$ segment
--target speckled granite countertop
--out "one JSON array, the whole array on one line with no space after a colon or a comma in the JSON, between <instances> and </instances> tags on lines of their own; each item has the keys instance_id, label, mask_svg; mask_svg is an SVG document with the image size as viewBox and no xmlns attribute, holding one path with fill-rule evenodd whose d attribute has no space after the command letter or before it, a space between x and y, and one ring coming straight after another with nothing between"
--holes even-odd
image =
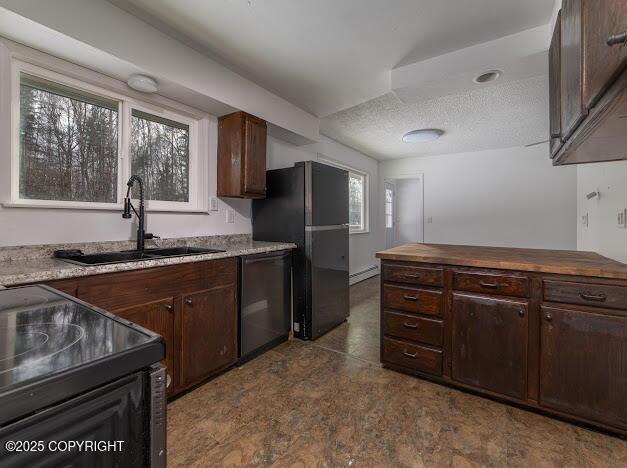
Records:
<instances>
[{"instance_id":1,"label":"speckled granite countertop","mask_svg":"<svg viewBox=\"0 0 627 468\"><path fill-rule=\"evenodd\" d=\"M77 265L53 258L52 251L60 249L80 249L85 253L93 253L135 249L135 243L131 241L119 241L72 244L53 244L29 246L0 247L0 285L8 286L108 273L195 262L229 257L249 255L296 248L296 244L253 241L251 235L225 235L221 236L193 237L170 239L159 239L146 241L146 248L153 247L161 248L186 245L224 250L226 252L175 257L91 266Z\"/></svg>"}]
</instances>

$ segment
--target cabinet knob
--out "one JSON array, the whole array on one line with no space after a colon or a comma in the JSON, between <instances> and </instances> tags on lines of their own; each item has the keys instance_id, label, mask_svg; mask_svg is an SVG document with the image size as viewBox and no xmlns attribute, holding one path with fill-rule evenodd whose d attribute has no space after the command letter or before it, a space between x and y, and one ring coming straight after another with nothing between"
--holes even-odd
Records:
<instances>
[{"instance_id":1,"label":"cabinet knob","mask_svg":"<svg viewBox=\"0 0 627 468\"><path fill-rule=\"evenodd\" d=\"M189 298L185 300L185 303L188 305L192 305L193 303L192 299L189 299Z\"/></svg>"},{"instance_id":2,"label":"cabinet knob","mask_svg":"<svg viewBox=\"0 0 627 468\"><path fill-rule=\"evenodd\" d=\"M518 309L518 314L520 317L524 317L525 313L526 312L522 309L520 309L519 311Z\"/></svg>"},{"instance_id":3,"label":"cabinet knob","mask_svg":"<svg viewBox=\"0 0 627 468\"><path fill-rule=\"evenodd\" d=\"M623 45L627 44L627 30L622 32L610 35L606 40L606 44L611 47L618 44L623 44Z\"/></svg>"},{"instance_id":4,"label":"cabinet knob","mask_svg":"<svg viewBox=\"0 0 627 468\"><path fill-rule=\"evenodd\" d=\"M171 304L167 304L164 306L167 311L171 311L173 310L173 306Z\"/></svg>"},{"instance_id":5,"label":"cabinet knob","mask_svg":"<svg viewBox=\"0 0 627 468\"><path fill-rule=\"evenodd\" d=\"M551 313L546 313L545 315L545 319L550 322L550 320L551 322L553 317Z\"/></svg>"}]
</instances>

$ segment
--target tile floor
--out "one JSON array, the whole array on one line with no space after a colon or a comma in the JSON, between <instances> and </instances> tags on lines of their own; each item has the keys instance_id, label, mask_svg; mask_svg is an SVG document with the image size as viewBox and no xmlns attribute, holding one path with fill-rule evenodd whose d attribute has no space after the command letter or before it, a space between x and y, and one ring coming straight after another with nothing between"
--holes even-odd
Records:
<instances>
[{"instance_id":1,"label":"tile floor","mask_svg":"<svg viewBox=\"0 0 627 468\"><path fill-rule=\"evenodd\" d=\"M259 466L330 467L439 466L604 467L627 466L627 441L606 435L459 391L383 369L378 364L378 277L351 287L351 316L349 321L314 343L295 340L284 344L244 365L228 372L172 402L168 408L169 466Z\"/></svg>"}]
</instances>

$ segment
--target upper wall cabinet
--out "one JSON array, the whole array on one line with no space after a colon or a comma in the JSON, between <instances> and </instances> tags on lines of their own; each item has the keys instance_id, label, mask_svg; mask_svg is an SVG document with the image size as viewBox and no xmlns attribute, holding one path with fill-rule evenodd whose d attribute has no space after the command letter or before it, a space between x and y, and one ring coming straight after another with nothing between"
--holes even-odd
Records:
<instances>
[{"instance_id":1,"label":"upper wall cabinet","mask_svg":"<svg viewBox=\"0 0 627 468\"><path fill-rule=\"evenodd\" d=\"M218 153L217 194L222 197L249 198L265 198L266 190L266 159L267 125L265 121L249 114L242 112L237 112L219 118L218 131Z\"/></svg>"},{"instance_id":2,"label":"upper wall cabinet","mask_svg":"<svg viewBox=\"0 0 627 468\"><path fill-rule=\"evenodd\" d=\"M563 0L562 7L554 32L549 54L550 118L551 154L555 164L569 164L627 159L627 96L627 74L624 70L627 63L627 0Z\"/></svg>"}]
</instances>

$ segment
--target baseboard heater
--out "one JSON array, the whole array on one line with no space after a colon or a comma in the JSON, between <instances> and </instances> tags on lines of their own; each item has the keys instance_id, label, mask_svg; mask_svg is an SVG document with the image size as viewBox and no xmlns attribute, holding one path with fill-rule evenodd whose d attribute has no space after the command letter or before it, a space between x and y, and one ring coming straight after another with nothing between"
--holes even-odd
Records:
<instances>
[{"instance_id":1,"label":"baseboard heater","mask_svg":"<svg viewBox=\"0 0 627 468\"><path fill-rule=\"evenodd\" d=\"M349 275L349 283L352 284L376 275L378 273L379 269L378 265L373 265L363 270Z\"/></svg>"}]
</instances>

